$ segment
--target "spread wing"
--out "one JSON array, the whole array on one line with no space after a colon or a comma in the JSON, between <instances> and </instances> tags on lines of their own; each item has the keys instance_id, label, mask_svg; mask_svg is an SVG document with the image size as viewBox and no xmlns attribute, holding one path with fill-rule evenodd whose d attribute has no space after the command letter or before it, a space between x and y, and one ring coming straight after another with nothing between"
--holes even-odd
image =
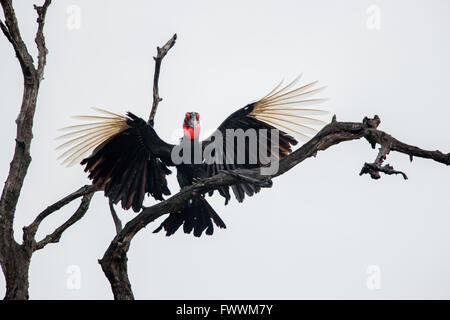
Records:
<instances>
[{"instance_id":1,"label":"spread wing","mask_svg":"<svg viewBox=\"0 0 450 320\"><path fill-rule=\"evenodd\" d=\"M223 170L231 170L239 168L250 168L259 167L267 163L261 158L265 156L280 159L292 152L292 147L296 145L298 140L306 142L317 133L317 126L323 126L325 122L310 116L327 114L327 111L311 108L310 106L324 101L325 99L309 98L313 95L324 89L324 87L314 88L318 82L316 81L293 88L299 78L282 87L282 82L261 99L238 110L225 119L215 132L207 139L202 142L203 150L216 144L222 144L221 155L213 151L206 166L208 176L212 176ZM237 139L226 139L228 129L241 129L245 132L249 129L254 129L256 133L256 148L250 134L245 139L244 157L242 154L239 162L238 144ZM259 191L261 187L248 183L242 183L230 186L238 201L242 202L246 195L251 196ZM226 204L230 198L229 187L219 188L219 193L226 198ZM278 133L278 148L273 148L275 140L272 129ZM219 134L223 137L221 141L215 138Z\"/></svg>"},{"instance_id":2,"label":"spread wing","mask_svg":"<svg viewBox=\"0 0 450 320\"><path fill-rule=\"evenodd\" d=\"M89 177L94 185L103 190L106 196L116 204L120 201L123 208L127 210L131 207L137 212L142 208L145 192L151 195L158 200L163 200L163 195L170 195L165 176L172 172L166 167L170 164L170 153L173 146L164 142L157 136L152 127L142 119L130 113L125 116L115 114L105 110L93 108L104 115L98 116L74 116L78 119L91 121L91 122L72 126L61 129L68 132L56 139L70 139L56 148L59 150L66 150L57 159L63 159L62 163L69 166L79 163L85 166L85 172L89 172Z\"/></svg>"}]
</instances>

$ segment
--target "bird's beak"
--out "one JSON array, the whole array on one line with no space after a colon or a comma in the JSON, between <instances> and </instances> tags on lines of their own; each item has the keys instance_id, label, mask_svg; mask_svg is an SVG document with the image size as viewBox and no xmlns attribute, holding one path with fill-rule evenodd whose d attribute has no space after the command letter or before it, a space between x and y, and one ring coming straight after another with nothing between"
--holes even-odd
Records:
<instances>
[{"instance_id":1,"label":"bird's beak","mask_svg":"<svg viewBox=\"0 0 450 320\"><path fill-rule=\"evenodd\" d=\"M196 118L197 117L191 117L187 122L187 126L193 128L195 130L199 129L198 128L199 122Z\"/></svg>"}]
</instances>

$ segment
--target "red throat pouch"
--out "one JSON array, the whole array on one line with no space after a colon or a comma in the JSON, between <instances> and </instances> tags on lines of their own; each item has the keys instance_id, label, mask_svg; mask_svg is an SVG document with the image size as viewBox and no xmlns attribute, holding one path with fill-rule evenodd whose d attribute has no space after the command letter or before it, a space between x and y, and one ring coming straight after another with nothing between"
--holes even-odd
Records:
<instances>
[{"instance_id":1,"label":"red throat pouch","mask_svg":"<svg viewBox=\"0 0 450 320\"><path fill-rule=\"evenodd\" d=\"M183 128L184 134L185 136L191 138L189 139L194 139L199 137L200 129L200 125L198 124L196 124L196 128L190 127L185 124L183 124Z\"/></svg>"}]
</instances>

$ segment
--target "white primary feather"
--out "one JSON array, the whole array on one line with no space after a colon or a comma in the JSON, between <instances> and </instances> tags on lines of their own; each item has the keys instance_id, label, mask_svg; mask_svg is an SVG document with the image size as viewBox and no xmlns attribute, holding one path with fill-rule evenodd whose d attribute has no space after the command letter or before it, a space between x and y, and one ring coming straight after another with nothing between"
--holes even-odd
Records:
<instances>
[{"instance_id":1,"label":"white primary feather","mask_svg":"<svg viewBox=\"0 0 450 320\"><path fill-rule=\"evenodd\" d=\"M67 133L57 137L56 140L62 140L69 139L69 140L57 146L55 150L66 150L57 158L63 160L61 164L67 164L68 167L73 165L87 156L99 145L113 136L131 127L127 123L128 118L125 116L116 114L106 110L98 108L92 108L96 111L107 116L86 115L74 116L73 118L84 120L90 120L95 122L74 125L59 129L59 130Z\"/></svg>"},{"instance_id":2,"label":"white primary feather","mask_svg":"<svg viewBox=\"0 0 450 320\"><path fill-rule=\"evenodd\" d=\"M289 90L297 83L301 76L299 76L282 88L282 81L265 96L254 104L254 108L249 115L259 120L275 126L284 131L292 133L302 141L307 141L319 131L315 128L309 126L322 126L327 123L319 119L307 117L313 115L324 115L330 112L318 109L313 109L308 107L304 108L297 106L308 106L324 102L328 99L316 98L306 99L324 90L326 87L313 88L319 81L314 81L293 89Z\"/></svg>"}]
</instances>

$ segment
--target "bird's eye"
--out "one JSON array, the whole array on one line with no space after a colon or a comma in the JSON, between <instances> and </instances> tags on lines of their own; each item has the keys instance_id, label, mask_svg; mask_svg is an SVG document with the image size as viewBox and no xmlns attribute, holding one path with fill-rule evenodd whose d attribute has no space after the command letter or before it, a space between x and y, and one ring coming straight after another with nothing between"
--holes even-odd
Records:
<instances>
[{"instance_id":1,"label":"bird's eye","mask_svg":"<svg viewBox=\"0 0 450 320\"><path fill-rule=\"evenodd\" d=\"M196 119L199 120L200 115L198 114L196 114Z\"/></svg>"},{"instance_id":2,"label":"bird's eye","mask_svg":"<svg viewBox=\"0 0 450 320\"><path fill-rule=\"evenodd\" d=\"M186 119L190 119L190 114L188 113L186 113L185 117Z\"/></svg>"}]
</instances>

